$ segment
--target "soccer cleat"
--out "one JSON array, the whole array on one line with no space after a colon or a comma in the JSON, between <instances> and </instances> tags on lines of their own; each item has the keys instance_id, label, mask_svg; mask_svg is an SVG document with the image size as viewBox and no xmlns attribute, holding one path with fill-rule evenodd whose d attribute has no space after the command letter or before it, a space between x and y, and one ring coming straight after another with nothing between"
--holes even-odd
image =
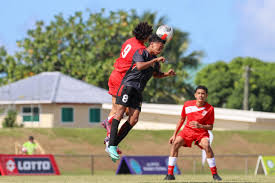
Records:
<instances>
[{"instance_id":1,"label":"soccer cleat","mask_svg":"<svg viewBox=\"0 0 275 183\"><path fill-rule=\"evenodd\" d=\"M108 135L109 133L110 135L111 129L111 122L113 118L113 117L108 120L108 118L101 122L101 126L106 129Z\"/></svg>"},{"instance_id":2,"label":"soccer cleat","mask_svg":"<svg viewBox=\"0 0 275 183\"><path fill-rule=\"evenodd\" d=\"M109 143L110 137L108 135L104 140L104 144L105 144Z\"/></svg>"},{"instance_id":3,"label":"soccer cleat","mask_svg":"<svg viewBox=\"0 0 275 183\"><path fill-rule=\"evenodd\" d=\"M170 174L167 174L165 178L163 179L166 180L175 180L175 176Z\"/></svg>"},{"instance_id":4,"label":"soccer cleat","mask_svg":"<svg viewBox=\"0 0 275 183\"><path fill-rule=\"evenodd\" d=\"M106 145L105 150L108 154L109 153L108 149L110 137L107 136L104 140L104 144ZM118 146L117 148L117 152L118 154L122 154L122 152L119 148Z\"/></svg>"},{"instance_id":5,"label":"soccer cleat","mask_svg":"<svg viewBox=\"0 0 275 183\"><path fill-rule=\"evenodd\" d=\"M105 120L101 122L101 126L106 129L107 127L108 118L106 119Z\"/></svg>"},{"instance_id":6,"label":"soccer cleat","mask_svg":"<svg viewBox=\"0 0 275 183\"><path fill-rule=\"evenodd\" d=\"M107 152L109 154L108 148L108 144L110 143L106 143L105 152ZM117 147L117 152L119 155L122 154L122 151L118 148Z\"/></svg>"},{"instance_id":7,"label":"soccer cleat","mask_svg":"<svg viewBox=\"0 0 275 183\"><path fill-rule=\"evenodd\" d=\"M109 146L108 150L109 154L112 159L116 159L116 160L120 159L120 157L118 153L117 152L117 146Z\"/></svg>"},{"instance_id":8,"label":"soccer cleat","mask_svg":"<svg viewBox=\"0 0 275 183\"><path fill-rule=\"evenodd\" d=\"M106 145L105 150L109 155L108 147L109 145L109 137L106 137L104 140L104 144Z\"/></svg>"},{"instance_id":9,"label":"soccer cleat","mask_svg":"<svg viewBox=\"0 0 275 183\"><path fill-rule=\"evenodd\" d=\"M115 164L117 160L113 158L111 158L111 159Z\"/></svg>"},{"instance_id":10,"label":"soccer cleat","mask_svg":"<svg viewBox=\"0 0 275 183\"><path fill-rule=\"evenodd\" d=\"M222 179L218 174L213 174L213 179L219 181L223 180Z\"/></svg>"},{"instance_id":11,"label":"soccer cleat","mask_svg":"<svg viewBox=\"0 0 275 183\"><path fill-rule=\"evenodd\" d=\"M122 152L119 148L118 146L117 148L117 152L118 154L122 154Z\"/></svg>"}]
</instances>

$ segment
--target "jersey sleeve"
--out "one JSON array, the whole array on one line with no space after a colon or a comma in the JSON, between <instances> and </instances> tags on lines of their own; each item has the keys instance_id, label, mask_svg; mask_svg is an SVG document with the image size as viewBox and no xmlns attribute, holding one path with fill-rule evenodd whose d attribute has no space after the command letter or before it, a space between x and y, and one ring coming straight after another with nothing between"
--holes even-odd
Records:
<instances>
[{"instance_id":1,"label":"jersey sleeve","mask_svg":"<svg viewBox=\"0 0 275 183\"><path fill-rule=\"evenodd\" d=\"M215 124L214 123L214 108L212 107L209 112L208 114L208 118L207 119L206 124L211 125Z\"/></svg>"},{"instance_id":2,"label":"jersey sleeve","mask_svg":"<svg viewBox=\"0 0 275 183\"><path fill-rule=\"evenodd\" d=\"M184 103L182 110L181 117L184 118L186 117L185 106L185 105Z\"/></svg>"},{"instance_id":3,"label":"jersey sleeve","mask_svg":"<svg viewBox=\"0 0 275 183\"><path fill-rule=\"evenodd\" d=\"M145 62L144 55L144 49L139 49L134 53L133 58L133 62Z\"/></svg>"}]
</instances>

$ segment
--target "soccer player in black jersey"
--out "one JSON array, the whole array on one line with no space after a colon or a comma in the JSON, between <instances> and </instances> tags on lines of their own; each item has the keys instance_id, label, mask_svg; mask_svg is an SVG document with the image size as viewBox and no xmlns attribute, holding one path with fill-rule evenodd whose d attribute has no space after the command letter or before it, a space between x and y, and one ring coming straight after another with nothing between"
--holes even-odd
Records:
<instances>
[{"instance_id":1,"label":"soccer player in black jersey","mask_svg":"<svg viewBox=\"0 0 275 183\"><path fill-rule=\"evenodd\" d=\"M134 53L131 67L127 72L122 81L116 97L116 104L118 104L117 112L115 116L112 121L109 146L108 150L111 157L114 162L120 158L117 152L117 146L125 137L132 128L138 121L138 118L141 110L142 98L142 93L147 83L152 76L156 78L161 78L169 76L174 76L175 74L174 70L170 69L168 72L164 73L160 71L160 63L165 61L165 57L157 57L158 54L160 54L164 47L165 41L158 37L157 35L153 34L150 38L148 47L144 49L139 49ZM127 107L129 107L129 118L122 126L118 133L118 126L120 122Z\"/></svg>"}]
</instances>

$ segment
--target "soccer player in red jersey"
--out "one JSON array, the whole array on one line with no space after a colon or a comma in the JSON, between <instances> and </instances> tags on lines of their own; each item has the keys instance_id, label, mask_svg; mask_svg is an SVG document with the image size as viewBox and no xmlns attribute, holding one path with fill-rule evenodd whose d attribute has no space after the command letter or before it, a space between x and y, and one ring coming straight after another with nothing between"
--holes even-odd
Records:
<instances>
[{"instance_id":1,"label":"soccer player in red jersey","mask_svg":"<svg viewBox=\"0 0 275 183\"><path fill-rule=\"evenodd\" d=\"M108 146L112 120L117 110L116 97L119 87L124 76L130 67L132 63L132 58L135 52L139 49L144 49L146 48L144 44L148 41L149 37L152 33L153 30L151 25L150 25L146 22L141 22L134 28L133 33L134 37L131 38L126 41L122 46L120 56L116 61L114 65L114 69L111 74L108 82L109 90L109 94L112 95L112 108L106 120L102 122L103 127L106 128L107 132L107 136L104 141L106 145L106 152Z\"/></svg>"},{"instance_id":2,"label":"soccer player in red jersey","mask_svg":"<svg viewBox=\"0 0 275 183\"><path fill-rule=\"evenodd\" d=\"M185 102L182 110L181 117L177 124L176 128L173 135L169 140L169 142L172 146L170 153L168 164L168 173L165 178L165 180L175 180L175 176L173 174L174 168L178 154L179 148L182 146L187 147L191 147L193 142L195 142L195 145L206 151L207 161L211 170L212 175L214 180L222 180L217 172L216 164L213 151L210 146L208 130L212 130L214 122L214 107L207 103L206 101L208 94L208 89L204 86L198 86L195 91L194 97L195 95L196 100L193 100ZM178 135L178 133L186 119L187 122L182 131Z\"/></svg>"},{"instance_id":3,"label":"soccer player in red jersey","mask_svg":"<svg viewBox=\"0 0 275 183\"><path fill-rule=\"evenodd\" d=\"M160 63L165 61L165 57L157 57L158 54L160 54L164 47L166 41L161 39L154 33L149 40L149 46L145 49L138 49L135 53L132 60L132 64L123 79L118 93L116 99L117 108L117 112L115 116L112 121L112 124L110 136L110 141L108 151L111 158L114 162L121 158L117 152L117 147L119 143L123 140L138 121L139 115L141 111L142 99L143 99L142 94L145 88L147 83L153 75L156 78L162 78L176 75L173 69L171 69L167 72L163 73L160 69ZM129 107L129 116L128 120L122 126L118 133L118 127L120 122L127 107Z\"/></svg>"}]
</instances>

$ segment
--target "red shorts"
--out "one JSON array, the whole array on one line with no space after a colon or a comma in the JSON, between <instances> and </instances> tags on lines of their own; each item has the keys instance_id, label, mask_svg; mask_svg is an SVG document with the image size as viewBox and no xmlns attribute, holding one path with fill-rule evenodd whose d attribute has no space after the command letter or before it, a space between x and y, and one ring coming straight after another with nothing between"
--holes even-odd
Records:
<instances>
[{"instance_id":1,"label":"red shorts","mask_svg":"<svg viewBox=\"0 0 275 183\"><path fill-rule=\"evenodd\" d=\"M121 73L115 70L113 70L109 78L108 84L109 88L109 92L108 93L113 96L116 96L122 80L125 74L126 73Z\"/></svg>"},{"instance_id":2,"label":"red shorts","mask_svg":"<svg viewBox=\"0 0 275 183\"><path fill-rule=\"evenodd\" d=\"M197 132L189 128L185 128L184 126L183 130L177 135L183 138L185 143L184 144L183 146L188 147L192 147L192 142L194 141L196 145L202 149L202 148L199 144L202 139L205 138L209 138L209 134L208 131L202 132Z\"/></svg>"}]
</instances>

